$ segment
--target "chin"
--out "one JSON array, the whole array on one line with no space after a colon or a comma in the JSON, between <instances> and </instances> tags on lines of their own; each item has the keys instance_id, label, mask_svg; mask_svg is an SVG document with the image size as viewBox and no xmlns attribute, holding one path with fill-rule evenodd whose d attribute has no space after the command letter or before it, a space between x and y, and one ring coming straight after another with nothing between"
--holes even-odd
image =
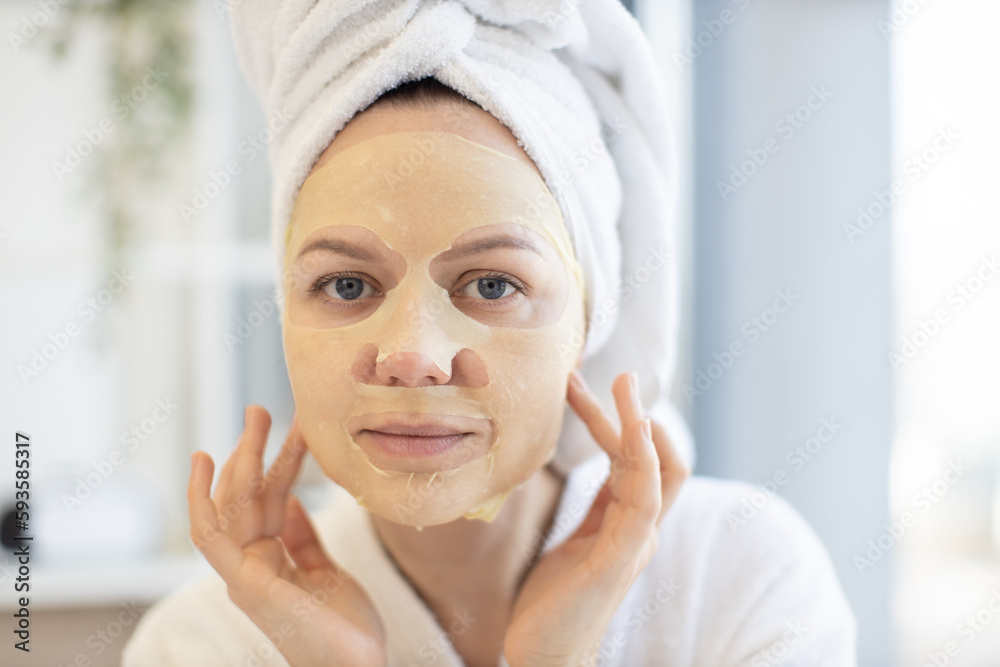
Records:
<instances>
[{"instance_id":1,"label":"chin","mask_svg":"<svg viewBox=\"0 0 1000 667\"><path fill-rule=\"evenodd\" d=\"M395 482L386 482L359 492L348 490L362 506L385 520L400 524L421 527L445 524L464 518L491 521L497 516L511 490L498 490L485 494L480 483L467 490L451 490L443 484L436 488L436 480L428 487L424 481L419 484L414 479L409 490L400 490Z\"/></svg>"},{"instance_id":2,"label":"chin","mask_svg":"<svg viewBox=\"0 0 1000 667\"><path fill-rule=\"evenodd\" d=\"M356 451L326 460L317 459L326 476L350 493L361 506L385 520L400 524L420 527L444 524L463 518L493 522L513 489L529 478L551 458L555 447L554 443L546 455L531 461L523 461L523 453L518 454L518 466L514 471L499 456L491 463L488 457L481 457L457 469L418 473L390 472L376 469L362 453Z\"/></svg>"}]
</instances>

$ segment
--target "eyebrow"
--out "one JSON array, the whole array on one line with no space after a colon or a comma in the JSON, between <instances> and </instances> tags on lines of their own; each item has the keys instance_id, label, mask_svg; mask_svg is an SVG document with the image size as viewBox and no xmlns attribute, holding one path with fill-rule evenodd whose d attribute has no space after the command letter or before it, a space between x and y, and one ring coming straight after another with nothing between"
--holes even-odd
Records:
<instances>
[{"instance_id":1,"label":"eyebrow","mask_svg":"<svg viewBox=\"0 0 1000 667\"><path fill-rule=\"evenodd\" d=\"M365 248L348 242L329 239L317 239L306 245L299 253L297 257L300 258L306 254L313 251L322 250L339 254L356 259L371 262L376 262L376 256Z\"/></svg>"},{"instance_id":2,"label":"eyebrow","mask_svg":"<svg viewBox=\"0 0 1000 667\"><path fill-rule=\"evenodd\" d=\"M544 259L543 255L529 240L507 234L501 234L470 242L456 244L450 249L442 253L456 257L480 254L496 248L509 248L527 250L531 251ZM310 252L322 250L339 254L363 261L375 262L378 258L366 248L348 242L330 239L316 239L304 247L296 258L300 258Z\"/></svg>"},{"instance_id":3,"label":"eyebrow","mask_svg":"<svg viewBox=\"0 0 1000 667\"><path fill-rule=\"evenodd\" d=\"M530 250L544 259L541 253L529 240L506 234L500 234L476 241L455 244L450 250L445 253L454 256L464 256L478 254L497 248L508 248Z\"/></svg>"}]
</instances>

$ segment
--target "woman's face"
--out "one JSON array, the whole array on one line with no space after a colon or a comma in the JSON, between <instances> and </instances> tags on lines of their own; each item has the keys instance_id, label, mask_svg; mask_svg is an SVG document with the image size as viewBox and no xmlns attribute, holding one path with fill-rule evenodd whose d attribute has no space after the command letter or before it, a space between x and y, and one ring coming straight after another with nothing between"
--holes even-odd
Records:
<instances>
[{"instance_id":1,"label":"woman's face","mask_svg":"<svg viewBox=\"0 0 1000 667\"><path fill-rule=\"evenodd\" d=\"M534 166L505 127L480 108L463 107L464 121L456 122L454 104L422 110L375 107L359 115L339 133L301 189L292 216L286 257L284 346L300 427L309 448L327 475L377 515L400 523L432 526L464 516L492 520L509 492L552 457L563 419L567 379L581 352L584 311L581 276L559 209Z\"/></svg>"}]
</instances>

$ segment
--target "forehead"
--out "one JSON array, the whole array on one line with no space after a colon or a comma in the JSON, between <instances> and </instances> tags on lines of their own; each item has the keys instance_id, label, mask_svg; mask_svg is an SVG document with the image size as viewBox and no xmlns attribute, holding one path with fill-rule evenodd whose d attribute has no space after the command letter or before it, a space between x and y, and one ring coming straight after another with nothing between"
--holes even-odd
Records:
<instances>
[{"instance_id":1,"label":"forehead","mask_svg":"<svg viewBox=\"0 0 1000 667\"><path fill-rule=\"evenodd\" d=\"M300 190L291 219L287 252L292 253L312 234L321 228L354 225L373 230L390 248L410 255L429 256L447 249L456 238L476 228L507 223L523 226L548 240L562 255L572 254L559 206L537 173L521 161L448 132L403 132L375 136L338 153L310 176Z\"/></svg>"}]
</instances>

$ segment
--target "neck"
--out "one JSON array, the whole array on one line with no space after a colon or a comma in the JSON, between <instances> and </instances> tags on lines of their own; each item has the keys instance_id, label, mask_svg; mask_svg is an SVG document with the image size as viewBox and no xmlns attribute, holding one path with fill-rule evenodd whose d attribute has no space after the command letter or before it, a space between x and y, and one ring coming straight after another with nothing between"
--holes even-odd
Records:
<instances>
[{"instance_id":1,"label":"neck","mask_svg":"<svg viewBox=\"0 0 1000 667\"><path fill-rule=\"evenodd\" d=\"M548 531L566 481L544 465L528 479L513 490L493 523L461 518L446 524L425 527L420 532L411 526L399 524L371 515L377 532L389 555L429 606L441 619L466 610L503 609L508 611Z\"/></svg>"}]
</instances>

